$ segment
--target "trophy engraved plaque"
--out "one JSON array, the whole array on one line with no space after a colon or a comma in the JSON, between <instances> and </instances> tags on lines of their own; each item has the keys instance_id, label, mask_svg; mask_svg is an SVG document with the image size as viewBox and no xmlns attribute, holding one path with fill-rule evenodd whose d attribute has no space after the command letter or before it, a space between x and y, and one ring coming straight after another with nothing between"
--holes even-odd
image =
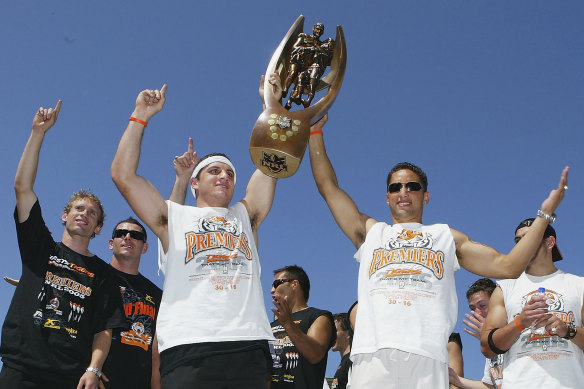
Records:
<instances>
[{"instance_id":1,"label":"trophy engraved plaque","mask_svg":"<svg viewBox=\"0 0 584 389\"><path fill-rule=\"evenodd\" d=\"M304 17L300 15L283 39L273 55L266 70L263 89L264 110L254 125L249 146L252 161L264 174L278 178L284 178L293 175L299 167L308 143L310 126L322 118L333 104L342 84L346 66L346 46L342 26L337 26L335 39L319 40L324 31L324 24L315 23L312 36L303 32ZM274 73L278 74L283 91L278 94L268 80L268 76ZM311 105L316 93L325 89L329 90L315 104ZM291 110L293 104L302 108L298 110ZM289 95L284 107L281 100ZM330 72L322 77L329 66Z\"/></svg>"}]
</instances>

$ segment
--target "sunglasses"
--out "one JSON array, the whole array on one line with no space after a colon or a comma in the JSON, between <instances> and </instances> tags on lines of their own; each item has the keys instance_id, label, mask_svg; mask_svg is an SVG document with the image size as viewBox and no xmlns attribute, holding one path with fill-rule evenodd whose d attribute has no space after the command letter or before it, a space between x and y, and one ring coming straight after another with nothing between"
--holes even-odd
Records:
<instances>
[{"instance_id":1,"label":"sunglasses","mask_svg":"<svg viewBox=\"0 0 584 389\"><path fill-rule=\"evenodd\" d=\"M273 281L272 286L275 289L277 289L281 284L292 281L295 279L284 278L280 278L282 279L277 279Z\"/></svg>"},{"instance_id":2,"label":"sunglasses","mask_svg":"<svg viewBox=\"0 0 584 389\"><path fill-rule=\"evenodd\" d=\"M395 183L389 184L387 188L389 193L394 193L398 192L403 188L401 187L405 186L407 191L419 191L422 189L422 185L420 183L416 182L409 182L405 183L397 182Z\"/></svg>"},{"instance_id":3,"label":"sunglasses","mask_svg":"<svg viewBox=\"0 0 584 389\"><path fill-rule=\"evenodd\" d=\"M117 229L113 231L112 235L112 239L115 238L120 238L124 237L129 233L132 239L145 241L145 236L143 232L134 230L121 229Z\"/></svg>"}]
</instances>

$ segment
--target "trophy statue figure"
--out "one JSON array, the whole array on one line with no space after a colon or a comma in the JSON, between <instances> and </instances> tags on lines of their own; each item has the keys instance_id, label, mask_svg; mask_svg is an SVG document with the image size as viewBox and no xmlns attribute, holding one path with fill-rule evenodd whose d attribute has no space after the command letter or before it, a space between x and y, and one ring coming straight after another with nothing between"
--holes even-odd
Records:
<instances>
[{"instance_id":1,"label":"trophy statue figure","mask_svg":"<svg viewBox=\"0 0 584 389\"><path fill-rule=\"evenodd\" d=\"M250 140L250 153L253 163L263 172L271 177L284 178L293 175L299 167L308 143L310 126L322 118L334 102L342 83L346 66L346 46L342 27L338 25L335 39L319 40L324 31L324 26L321 22L314 25L312 35L303 33L304 16L300 15L283 39L273 55L266 70L263 89L264 110L255 123ZM282 87L282 92L277 94L268 82L268 75L278 73ZM311 105L316 93L327 88L328 92L313 105ZM281 102L289 92L290 96L284 107ZM293 103L303 108L298 110L290 110ZM330 72L323 76L330 65ZM301 98L306 95L306 99Z\"/></svg>"}]
</instances>

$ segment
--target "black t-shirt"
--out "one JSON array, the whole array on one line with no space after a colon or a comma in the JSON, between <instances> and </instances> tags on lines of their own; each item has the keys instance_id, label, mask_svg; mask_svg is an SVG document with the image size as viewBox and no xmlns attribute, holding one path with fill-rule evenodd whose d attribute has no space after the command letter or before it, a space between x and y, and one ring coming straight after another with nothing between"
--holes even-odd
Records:
<instances>
[{"instance_id":1,"label":"black t-shirt","mask_svg":"<svg viewBox=\"0 0 584 389\"><path fill-rule=\"evenodd\" d=\"M16 211L14 215L22 264L22 273L3 325L0 352L4 364L28 375L63 384L65 387L78 382L90 362L94 334L109 328L125 325L119 294L113 284L113 274L107 264L96 256L89 257L78 254L63 244L54 241L43 220L38 199L31 209L27 220L19 224Z\"/></svg>"},{"instance_id":2,"label":"black t-shirt","mask_svg":"<svg viewBox=\"0 0 584 389\"><path fill-rule=\"evenodd\" d=\"M155 332L155 323L162 295L162 291L156 285L140 274L136 275L128 274L112 268L113 272L117 275L117 281L127 321L126 328L117 328L113 330L111 347L103 369L104 374L108 377L109 381L106 385L106 389L141 389L150 387L152 367L152 348Z\"/></svg>"},{"instance_id":3,"label":"black t-shirt","mask_svg":"<svg viewBox=\"0 0 584 389\"><path fill-rule=\"evenodd\" d=\"M326 353L322 360L316 364L312 364L307 360L297 351L284 329L277 320L271 323L272 331L275 338L271 388L274 389L285 388L322 389L326 370L327 359L328 353ZM306 333L314 321L319 317L324 315L328 317L330 321L332 337L329 349L336 342L336 330L331 312L309 307L309 308L296 312L290 315L291 320L297 325L302 332Z\"/></svg>"},{"instance_id":4,"label":"black t-shirt","mask_svg":"<svg viewBox=\"0 0 584 389\"><path fill-rule=\"evenodd\" d=\"M449 336L448 343L452 342L457 343L460 347L461 351L463 347L460 334L455 332L454 332Z\"/></svg>"},{"instance_id":5,"label":"black t-shirt","mask_svg":"<svg viewBox=\"0 0 584 389\"><path fill-rule=\"evenodd\" d=\"M348 381L348 373L352 363L350 359L350 353L348 353L343 356L335 374L331 385L331 389L346 389Z\"/></svg>"}]
</instances>

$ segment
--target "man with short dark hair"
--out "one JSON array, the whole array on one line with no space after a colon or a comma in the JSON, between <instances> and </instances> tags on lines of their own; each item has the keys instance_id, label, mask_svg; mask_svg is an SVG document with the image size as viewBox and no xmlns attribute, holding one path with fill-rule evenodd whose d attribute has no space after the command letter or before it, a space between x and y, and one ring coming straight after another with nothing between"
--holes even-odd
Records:
<instances>
[{"instance_id":1,"label":"man with short dark hair","mask_svg":"<svg viewBox=\"0 0 584 389\"><path fill-rule=\"evenodd\" d=\"M474 273L487 277L504 278L519 276L536 250L545 228L563 197L567 183L568 167L564 169L558 186L542 204L539 215L527 237L507 255L472 240L466 235L444 224L424 225L422 221L423 209L430 199L427 177L420 168L410 163L397 164L387 176L385 200L389 207L393 224L380 222L362 213L352 199L339 186L337 178L324 146L322 127L327 120L326 116L313 126L309 143L309 151L312 169L318 190L325 200L338 225L358 250L354 257L360 262L358 285L359 308L351 353L353 364L350 381L353 387L416 388L447 388L449 379L447 364L447 340L455 325L457 317L457 299L453 273L461 266Z\"/></svg>"},{"instance_id":2,"label":"man with short dark hair","mask_svg":"<svg viewBox=\"0 0 584 389\"><path fill-rule=\"evenodd\" d=\"M495 282L488 278L481 278L474 282L468 289L466 294L471 314L465 314L466 319L463 321L468 328L464 329L466 333L480 340L483 325L487 316L489 308L489 300L496 286ZM498 355L492 358L486 358L484 373L482 380L472 380L464 377L459 373L449 368L450 380L451 385L464 389L474 389L495 388L500 389L503 377L503 355Z\"/></svg>"},{"instance_id":3,"label":"man with short dark hair","mask_svg":"<svg viewBox=\"0 0 584 389\"><path fill-rule=\"evenodd\" d=\"M273 338L264 303L260 279L260 264L257 250L258 230L271 209L277 180L256 170L249 181L244 199L231 205L237 175L233 164L225 155L213 155L199 161L190 140L188 151L181 157L175 157L176 180L171 199L167 202L152 184L137 173L143 135L149 120L163 108L165 101L166 84L159 90L143 90L137 97L134 110L119 144L111 169L113 181L136 214L159 238L159 266L165 276L163 297L157 322L157 334L161 360L162 387L166 388L211 387L261 389L267 386L271 361L268 341ZM196 196L196 206L182 206L188 186ZM275 75L269 81L275 84Z\"/></svg>"},{"instance_id":4,"label":"man with short dark hair","mask_svg":"<svg viewBox=\"0 0 584 389\"><path fill-rule=\"evenodd\" d=\"M333 316L336 329L336 341L332 348L332 351L338 351L341 357L341 361L333 378L331 389L344 389L347 387L348 379L348 375L351 365L350 354L352 338L352 331L348 315L347 313L338 313Z\"/></svg>"},{"instance_id":5,"label":"man with short dark hair","mask_svg":"<svg viewBox=\"0 0 584 389\"><path fill-rule=\"evenodd\" d=\"M584 278L556 269L555 262L561 260L562 256L558 248L556 232L551 225L547 225L537 251L530 260L525 271L516 279L500 280L490 299L489 310L481 337L481 350L488 358L504 354L503 369L503 388L552 388L556 389L581 387L584 382L584 330L583 326L584 308ZM536 226L537 220L530 218L521 222L515 230L515 241L518 246Z\"/></svg>"},{"instance_id":6,"label":"man with short dark hair","mask_svg":"<svg viewBox=\"0 0 584 389\"><path fill-rule=\"evenodd\" d=\"M109 245L112 255L111 265L117 277L116 282L120 293L127 322L126 328L118 328L113 331L111 348L103 368L104 374L108 378L107 389L141 389L145 388L160 389L161 385L159 368L160 364L157 341L155 333L155 325L162 294L162 290L140 273L139 268L141 257L148 250L147 231L139 221L134 218L130 217L117 223L113 230Z\"/></svg>"},{"instance_id":7,"label":"man with short dark hair","mask_svg":"<svg viewBox=\"0 0 584 389\"><path fill-rule=\"evenodd\" d=\"M308 276L300 266L292 265L274 271L274 280L270 292L276 309L272 308L275 320L271 324L272 331L276 340L274 347L275 354L273 363L271 389L287 388L310 389L321 389L323 385L329 348L335 343L336 335L332 316L330 312L307 306L310 289L310 282Z\"/></svg>"},{"instance_id":8,"label":"man with short dark hair","mask_svg":"<svg viewBox=\"0 0 584 389\"><path fill-rule=\"evenodd\" d=\"M112 328L124 325L119 296L114 288L111 268L102 260L90 252L88 247L91 239L101 231L105 215L100 201L96 196L86 191L80 191L72 195L61 216L64 227L61 242L55 242L43 219L40 204L34 189L41 147L47 132L56 122L61 106L60 100L54 108L39 108L33 119L32 131L19 163L15 179L16 208L14 214L22 264L22 272L2 329L2 343L0 349L3 365L0 375L0 388L74 388L97 389L101 375L101 369L110 347Z\"/></svg>"}]
</instances>

